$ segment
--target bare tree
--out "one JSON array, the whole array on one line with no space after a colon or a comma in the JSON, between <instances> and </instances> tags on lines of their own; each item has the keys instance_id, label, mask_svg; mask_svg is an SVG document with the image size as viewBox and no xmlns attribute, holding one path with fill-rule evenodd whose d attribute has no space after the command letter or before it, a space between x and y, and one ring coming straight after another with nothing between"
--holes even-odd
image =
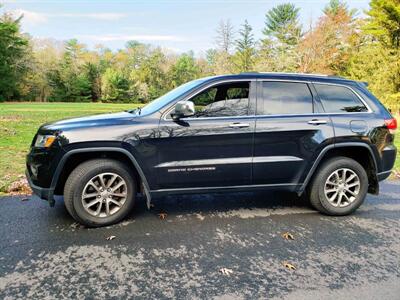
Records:
<instances>
[{"instance_id":1,"label":"bare tree","mask_svg":"<svg viewBox=\"0 0 400 300\"><path fill-rule=\"evenodd\" d=\"M233 48L234 42L234 28L230 20L228 19L226 20L221 20L216 30L217 35L216 38L216 43L219 49L224 52L227 53Z\"/></svg>"}]
</instances>

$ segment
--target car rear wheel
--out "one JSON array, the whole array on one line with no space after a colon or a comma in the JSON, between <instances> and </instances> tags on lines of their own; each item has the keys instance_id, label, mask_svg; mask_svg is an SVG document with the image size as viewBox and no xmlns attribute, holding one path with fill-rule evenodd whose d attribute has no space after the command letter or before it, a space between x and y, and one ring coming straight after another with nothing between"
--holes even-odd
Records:
<instances>
[{"instance_id":1,"label":"car rear wheel","mask_svg":"<svg viewBox=\"0 0 400 300\"><path fill-rule=\"evenodd\" d=\"M363 202L366 196L368 188L368 177L366 171L359 163L352 159L345 157L335 157L324 162L315 175L310 188L310 201L313 207L325 214L330 215L348 215L355 211Z\"/></svg>"},{"instance_id":2,"label":"car rear wheel","mask_svg":"<svg viewBox=\"0 0 400 300\"><path fill-rule=\"evenodd\" d=\"M107 159L96 159L82 163L72 171L67 180L64 189L64 202L68 211L75 220L84 225L90 227L95 227L104 226L116 223L124 218L131 210L134 204L135 186L134 178L128 168L118 161Z\"/></svg>"}]
</instances>

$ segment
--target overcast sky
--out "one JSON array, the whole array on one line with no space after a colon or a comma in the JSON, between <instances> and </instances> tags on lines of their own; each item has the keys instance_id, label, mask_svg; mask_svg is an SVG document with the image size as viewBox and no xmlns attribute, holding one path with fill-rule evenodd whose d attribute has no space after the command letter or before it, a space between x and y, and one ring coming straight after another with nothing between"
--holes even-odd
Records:
<instances>
[{"instance_id":1,"label":"overcast sky","mask_svg":"<svg viewBox=\"0 0 400 300\"><path fill-rule=\"evenodd\" d=\"M321 15L321 11L328 1L301 1L289 0L285 1L237 0L176 0L164 1L160 0L118 1L91 0L79 1L75 0L21 1L0 1L3 5L2 11L10 11L24 15L23 24L23 30L38 38L54 38L60 40L75 38L91 47L97 44L102 44L112 49L122 48L128 40L135 40L165 47L178 52L193 50L198 54L207 49L214 47L215 31L217 25L221 19L230 19L237 30L246 18L252 27L257 38L261 36L261 31L264 25L265 14L269 9L278 4L289 2L296 4L301 10L301 22L307 27ZM367 0L347 0L349 7L358 9L360 14L369 7Z\"/></svg>"}]
</instances>

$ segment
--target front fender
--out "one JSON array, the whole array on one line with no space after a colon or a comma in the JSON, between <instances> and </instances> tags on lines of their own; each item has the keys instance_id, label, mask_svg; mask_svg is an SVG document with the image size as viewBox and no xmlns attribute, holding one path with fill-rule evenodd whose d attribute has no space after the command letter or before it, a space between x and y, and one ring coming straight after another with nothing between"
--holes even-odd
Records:
<instances>
[{"instance_id":1,"label":"front fender","mask_svg":"<svg viewBox=\"0 0 400 300\"><path fill-rule=\"evenodd\" d=\"M91 147L74 149L67 151L61 159L53 176L51 184L50 189L54 190L59 182L61 174L68 160L72 155L90 153L98 152L103 153L108 153L112 152L116 153L120 153L127 157L131 161L137 172L143 184L145 193L149 202L150 200L150 195L149 190L150 190L149 186L148 181L140 165L135 157L127 150L121 147L113 147L107 146L105 147ZM54 203L54 199L48 199L50 204Z\"/></svg>"}]
</instances>

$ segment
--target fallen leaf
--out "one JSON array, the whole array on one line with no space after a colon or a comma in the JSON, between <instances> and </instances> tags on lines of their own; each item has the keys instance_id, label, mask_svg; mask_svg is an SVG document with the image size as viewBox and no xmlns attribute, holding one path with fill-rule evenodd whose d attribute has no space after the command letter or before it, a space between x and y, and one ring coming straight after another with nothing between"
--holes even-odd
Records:
<instances>
[{"instance_id":1,"label":"fallen leaf","mask_svg":"<svg viewBox=\"0 0 400 300\"><path fill-rule=\"evenodd\" d=\"M226 268L222 268L219 270L223 275L230 276L233 272L233 270Z\"/></svg>"},{"instance_id":2,"label":"fallen leaf","mask_svg":"<svg viewBox=\"0 0 400 300\"><path fill-rule=\"evenodd\" d=\"M75 222L71 224L70 227L75 229L78 228L84 227L82 225L76 222Z\"/></svg>"},{"instance_id":3,"label":"fallen leaf","mask_svg":"<svg viewBox=\"0 0 400 300\"><path fill-rule=\"evenodd\" d=\"M294 236L290 233L288 232L286 232L282 234L282 237L286 239L287 240L294 240Z\"/></svg>"},{"instance_id":4,"label":"fallen leaf","mask_svg":"<svg viewBox=\"0 0 400 300\"><path fill-rule=\"evenodd\" d=\"M167 215L167 213L159 213L158 215L161 220L162 220L166 219Z\"/></svg>"},{"instance_id":5,"label":"fallen leaf","mask_svg":"<svg viewBox=\"0 0 400 300\"><path fill-rule=\"evenodd\" d=\"M10 185L7 191L10 195L30 195L32 194L32 190L30 188L27 179L24 177L26 176L19 176L20 179L10 184Z\"/></svg>"},{"instance_id":6,"label":"fallen leaf","mask_svg":"<svg viewBox=\"0 0 400 300\"><path fill-rule=\"evenodd\" d=\"M108 237L107 236L106 240L110 241L116 238L117 237L112 235Z\"/></svg>"},{"instance_id":7,"label":"fallen leaf","mask_svg":"<svg viewBox=\"0 0 400 300\"><path fill-rule=\"evenodd\" d=\"M284 267L290 270L296 270L296 267L293 265L287 262L283 262Z\"/></svg>"}]
</instances>

